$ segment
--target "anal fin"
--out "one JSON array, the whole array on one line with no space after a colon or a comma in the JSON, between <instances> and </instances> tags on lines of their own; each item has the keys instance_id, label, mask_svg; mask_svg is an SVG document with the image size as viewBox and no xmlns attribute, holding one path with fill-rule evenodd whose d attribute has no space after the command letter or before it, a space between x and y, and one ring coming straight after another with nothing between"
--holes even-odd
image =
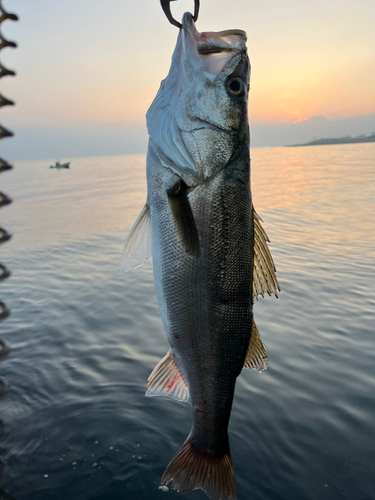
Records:
<instances>
[{"instance_id":1,"label":"anal fin","mask_svg":"<svg viewBox=\"0 0 375 500\"><path fill-rule=\"evenodd\" d=\"M156 396L164 396L183 402L188 401L190 396L188 387L184 380L170 351L168 351L167 355L160 361L151 374L148 379L148 388L145 395L149 397Z\"/></svg>"},{"instance_id":2,"label":"anal fin","mask_svg":"<svg viewBox=\"0 0 375 500\"><path fill-rule=\"evenodd\" d=\"M261 371L267 369L269 361L264 345L262 341L258 330L253 319L252 325L252 329L248 348L244 364L244 368L248 368Z\"/></svg>"},{"instance_id":3,"label":"anal fin","mask_svg":"<svg viewBox=\"0 0 375 500\"><path fill-rule=\"evenodd\" d=\"M146 203L131 230L125 242L123 253L122 255L120 268L125 272L133 268L135 269L151 258L152 254L151 245L151 236L152 230L150 209L147 203Z\"/></svg>"}]
</instances>

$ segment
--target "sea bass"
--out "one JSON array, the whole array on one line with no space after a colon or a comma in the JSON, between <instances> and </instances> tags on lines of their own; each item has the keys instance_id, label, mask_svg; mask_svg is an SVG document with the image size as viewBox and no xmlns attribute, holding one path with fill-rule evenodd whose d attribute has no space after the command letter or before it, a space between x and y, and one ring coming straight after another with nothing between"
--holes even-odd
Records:
<instances>
[{"instance_id":1,"label":"sea bass","mask_svg":"<svg viewBox=\"0 0 375 500\"><path fill-rule=\"evenodd\" d=\"M214 500L232 500L236 498L236 486L228 438L228 427L236 380L243 367L262 370L267 367L268 359L253 318L253 300L261 293L277 294L278 286L273 261L267 246L267 237L253 208L250 185L249 129L247 111L250 71L245 32L238 30L198 33L191 13L185 13L183 18L169 74L163 82L147 114L147 125L150 138L147 159L147 201L126 241L122 261L123 270L137 267L152 255L155 285L159 307L170 349L149 377L147 396L165 396L181 401L192 400L193 424L189 436L164 473L162 482L182 493L201 488Z\"/></svg>"}]
</instances>

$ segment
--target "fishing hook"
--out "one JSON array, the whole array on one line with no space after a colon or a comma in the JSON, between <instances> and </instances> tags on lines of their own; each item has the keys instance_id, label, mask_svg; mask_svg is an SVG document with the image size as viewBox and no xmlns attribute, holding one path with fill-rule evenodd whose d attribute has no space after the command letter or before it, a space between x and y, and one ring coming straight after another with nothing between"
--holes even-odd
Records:
<instances>
[{"instance_id":1,"label":"fishing hook","mask_svg":"<svg viewBox=\"0 0 375 500\"><path fill-rule=\"evenodd\" d=\"M167 18L171 24L179 28L180 29L182 28L182 24L175 20L172 15L170 7L170 2L173 1L177 1L175 0L160 0L161 5L164 12ZM194 0L194 14L193 18L194 22L197 22L198 18L199 11L200 5L200 0Z\"/></svg>"}]
</instances>

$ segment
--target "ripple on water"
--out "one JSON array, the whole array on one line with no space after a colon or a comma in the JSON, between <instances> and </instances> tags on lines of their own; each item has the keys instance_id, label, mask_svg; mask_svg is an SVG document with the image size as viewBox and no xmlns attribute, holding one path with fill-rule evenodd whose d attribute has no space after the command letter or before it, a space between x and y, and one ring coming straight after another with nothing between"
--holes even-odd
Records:
<instances>
[{"instance_id":1,"label":"ripple on water","mask_svg":"<svg viewBox=\"0 0 375 500\"><path fill-rule=\"evenodd\" d=\"M182 498L175 492L159 489L161 474L190 431L191 413L189 406L161 398L144 398L147 377L168 349L156 303L151 262L125 275L118 272L123 240L145 199L144 156L73 160L71 172L56 176L37 162L25 163L7 176L5 190L18 199L4 214L3 224L17 236L5 246L2 259L13 272L12 278L2 285L2 295L14 314L2 325L2 335L12 347L11 355L1 363L2 372L10 381L13 389L1 403L1 417L10 433L0 446L0 454L6 457L11 476L2 487L18 500L60 500L67 497L77 500L154 500ZM230 425L231 448L239 487L239 500L368 500L373 498L373 477L375 462L371 437L375 434L372 397L375 389L375 355L373 350L375 225L375 174L371 167L374 145L343 147L253 150L252 157L254 202L269 235L282 291L279 300L268 298L255 302L255 319L270 358L270 367L262 374L245 369L238 380ZM185 498L205 499L203 492L193 492Z\"/></svg>"}]
</instances>

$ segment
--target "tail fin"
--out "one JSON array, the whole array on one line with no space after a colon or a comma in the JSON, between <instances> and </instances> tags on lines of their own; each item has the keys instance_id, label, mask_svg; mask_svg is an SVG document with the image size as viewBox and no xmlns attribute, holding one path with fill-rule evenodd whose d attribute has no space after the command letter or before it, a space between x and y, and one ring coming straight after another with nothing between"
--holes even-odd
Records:
<instances>
[{"instance_id":1,"label":"tail fin","mask_svg":"<svg viewBox=\"0 0 375 500\"><path fill-rule=\"evenodd\" d=\"M198 453L193 449L191 432L182 447L169 464L163 475L161 483L165 485L171 482L171 488L181 493L186 493L198 489L203 489L212 500L236 500L237 496L237 489L229 446L226 454L222 458L217 459Z\"/></svg>"}]
</instances>

